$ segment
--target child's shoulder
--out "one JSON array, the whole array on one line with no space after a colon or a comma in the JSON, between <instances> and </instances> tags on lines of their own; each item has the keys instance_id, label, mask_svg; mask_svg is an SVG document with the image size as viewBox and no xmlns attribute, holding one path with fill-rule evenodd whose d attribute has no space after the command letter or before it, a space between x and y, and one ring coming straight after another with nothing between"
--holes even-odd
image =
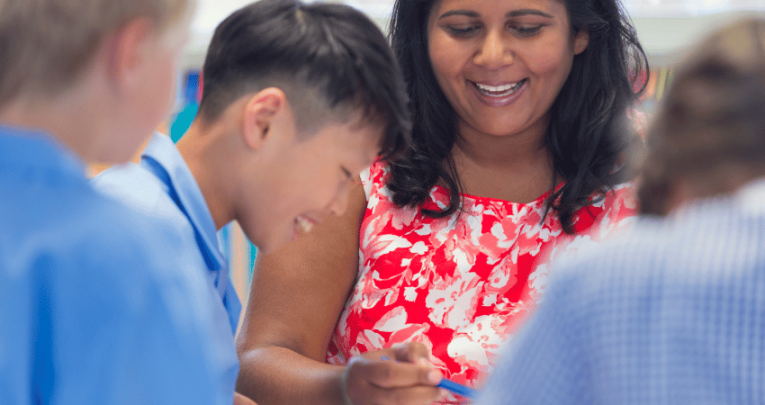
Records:
<instances>
[{"instance_id":1,"label":"child's shoulder","mask_svg":"<svg viewBox=\"0 0 765 405\"><path fill-rule=\"evenodd\" d=\"M96 190L107 197L115 200L131 209L151 218L170 221L176 224L182 224L187 221L186 217L179 209L166 190L166 185L152 173L143 166L133 163L129 163L112 167L103 172L91 180L91 183Z\"/></svg>"},{"instance_id":2,"label":"child's shoulder","mask_svg":"<svg viewBox=\"0 0 765 405\"><path fill-rule=\"evenodd\" d=\"M178 247L180 238L175 229L158 221L153 221L118 202L98 192L85 181L81 183L41 185L32 183L33 192L20 191L17 195L17 211L12 218L8 217L3 220L2 247L10 261L12 256L19 271L37 272L40 265L61 273L59 277L88 278L106 274L110 277L124 281L129 278L156 277L150 273L162 274L161 268L165 266L166 256L172 256Z\"/></svg>"}]
</instances>

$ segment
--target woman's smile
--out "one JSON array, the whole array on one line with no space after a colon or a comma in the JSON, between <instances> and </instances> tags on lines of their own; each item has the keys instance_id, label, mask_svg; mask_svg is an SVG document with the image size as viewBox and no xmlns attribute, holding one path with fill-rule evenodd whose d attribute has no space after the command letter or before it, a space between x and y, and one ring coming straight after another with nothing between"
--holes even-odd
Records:
<instances>
[{"instance_id":1,"label":"woman's smile","mask_svg":"<svg viewBox=\"0 0 765 405\"><path fill-rule=\"evenodd\" d=\"M481 82L483 83L468 81L469 86L476 90L476 97L482 102L493 107L499 107L508 105L519 99L523 94L526 87L527 79L514 82L494 83Z\"/></svg>"},{"instance_id":2,"label":"woman's smile","mask_svg":"<svg viewBox=\"0 0 765 405\"><path fill-rule=\"evenodd\" d=\"M557 0L438 0L431 9L428 21L428 50L433 71L439 85L461 122L478 133L497 136L515 135L531 131L530 136L542 138L548 113L568 76L575 56L587 47L588 35L582 32L572 34L565 5Z\"/></svg>"}]
</instances>

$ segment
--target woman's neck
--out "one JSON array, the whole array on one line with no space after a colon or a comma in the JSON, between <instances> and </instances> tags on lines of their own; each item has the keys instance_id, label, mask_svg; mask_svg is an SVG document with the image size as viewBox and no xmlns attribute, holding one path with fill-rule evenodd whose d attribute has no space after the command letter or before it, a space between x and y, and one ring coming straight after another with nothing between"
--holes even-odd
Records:
<instances>
[{"instance_id":1,"label":"woman's neck","mask_svg":"<svg viewBox=\"0 0 765 405\"><path fill-rule=\"evenodd\" d=\"M465 193L477 196L495 198L513 202L526 203L534 200L555 186L553 182L553 160L544 144L544 130L531 128L521 133L502 136L483 134L461 123L458 127L460 134L451 154Z\"/></svg>"}]
</instances>

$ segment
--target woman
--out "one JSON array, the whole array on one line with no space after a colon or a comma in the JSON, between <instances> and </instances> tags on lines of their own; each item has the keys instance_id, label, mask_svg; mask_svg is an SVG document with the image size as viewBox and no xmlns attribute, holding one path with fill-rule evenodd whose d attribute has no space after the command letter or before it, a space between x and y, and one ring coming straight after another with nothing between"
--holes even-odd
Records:
<instances>
[{"instance_id":1,"label":"woman","mask_svg":"<svg viewBox=\"0 0 765 405\"><path fill-rule=\"evenodd\" d=\"M410 0L396 2L391 30L393 45L406 77L414 121L412 152L398 159L374 164L350 199L347 214L320 225L275 255L260 257L253 277L250 300L239 343L242 369L237 388L261 403L383 404L392 403L427 404L440 397L434 386L440 374L471 386L491 370L496 348L511 335L516 323L538 296L545 279L544 251L560 247L562 240L590 231L576 243L605 235L635 212L629 187L624 185L623 153L631 137L626 112L636 98L632 77L644 77L645 57L616 0ZM440 398L448 403L461 400L451 395ZM422 363L426 357L435 368Z\"/></svg>"}]
</instances>

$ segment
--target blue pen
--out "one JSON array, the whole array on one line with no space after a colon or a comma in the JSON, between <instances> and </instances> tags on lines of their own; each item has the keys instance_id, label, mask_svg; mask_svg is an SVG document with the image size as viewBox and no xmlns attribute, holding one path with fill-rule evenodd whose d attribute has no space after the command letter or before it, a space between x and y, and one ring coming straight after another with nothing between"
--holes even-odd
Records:
<instances>
[{"instance_id":1,"label":"blue pen","mask_svg":"<svg viewBox=\"0 0 765 405\"><path fill-rule=\"evenodd\" d=\"M437 387L445 389L451 392L459 395L469 399L475 399L477 392L476 390L461 384L452 381L444 378L437 384ZM380 360L391 360L386 356L382 356Z\"/></svg>"},{"instance_id":2,"label":"blue pen","mask_svg":"<svg viewBox=\"0 0 765 405\"><path fill-rule=\"evenodd\" d=\"M438 387L443 388L452 392L459 395L469 399L475 399L477 392L476 390L461 384L452 381L444 378L437 385Z\"/></svg>"}]
</instances>

